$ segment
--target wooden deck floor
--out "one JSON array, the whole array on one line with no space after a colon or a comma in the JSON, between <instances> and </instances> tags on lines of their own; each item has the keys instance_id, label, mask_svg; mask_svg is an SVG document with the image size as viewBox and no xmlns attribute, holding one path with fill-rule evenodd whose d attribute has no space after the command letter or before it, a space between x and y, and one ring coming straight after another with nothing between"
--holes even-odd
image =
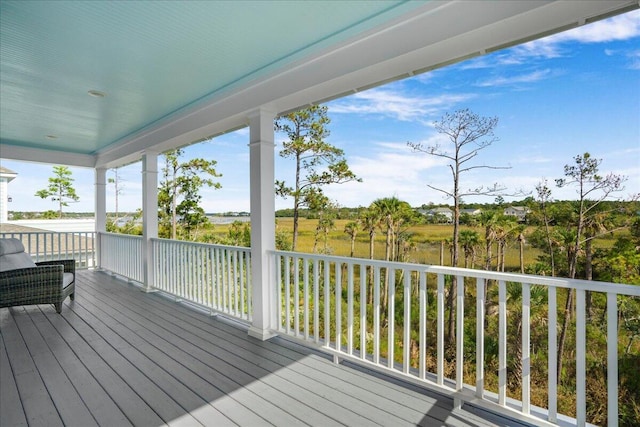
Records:
<instances>
[{"instance_id":1,"label":"wooden deck floor","mask_svg":"<svg viewBox=\"0 0 640 427\"><path fill-rule=\"evenodd\" d=\"M78 273L76 301L65 301L62 315L56 314L52 306L44 305L0 309L0 426L43 425L91 426L228 425L255 426L267 425L286 426L442 425L465 426L514 425L512 421L487 414L452 410L452 401L417 387L351 367L332 363L326 355L283 338L262 342L249 337L242 325L202 315L156 294L145 294L134 287L103 273L84 270Z\"/></svg>"}]
</instances>

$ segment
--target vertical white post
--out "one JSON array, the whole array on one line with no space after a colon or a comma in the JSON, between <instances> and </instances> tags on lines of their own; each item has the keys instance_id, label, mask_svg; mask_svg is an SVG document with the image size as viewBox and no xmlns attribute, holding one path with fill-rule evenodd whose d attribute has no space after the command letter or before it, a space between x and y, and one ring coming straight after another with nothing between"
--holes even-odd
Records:
<instances>
[{"instance_id":1,"label":"vertical white post","mask_svg":"<svg viewBox=\"0 0 640 427\"><path fill-rule=\"evenodd\" d=\"M274 150L275 146L274 125L275 113L259 110L249 115L250 139L250 187L251 233L252 292L253 304L253 321L248 334L264 341L276 335L273 331L275 324L274 320L276 295L275 272L271 268L272 253L275 249L275 197Z\"/></svg>"},{"instance_id":2,"label":"vertical white post","mask_svg":"<svg viewBox=\"0 0 640 427\"><path fill-rule=\"evenodd\" d=\"M94 243L94 249L96 256L95 260L97 264L93 267L100 269L102 264L101 261L101 254L100 241L101 237L100 233L104 233L106 230L106 168L96 168L95 171L95 225L96 237Z\"/></svg>"},{"instance_id":3,"label":"vertical white post","mask_svg":"<svg viewBox=\"0 0 640 427\"><path fill-rule=\"evenodd\" d=\"M158 153L154 152L145 152L142 157L142 161L143 213L143 262L144 284L145 291L149 292L154 284L154 267L152 239L158 237L158 205L157 182L158 168L157 161Z\"/></svg>"}]
</instances>

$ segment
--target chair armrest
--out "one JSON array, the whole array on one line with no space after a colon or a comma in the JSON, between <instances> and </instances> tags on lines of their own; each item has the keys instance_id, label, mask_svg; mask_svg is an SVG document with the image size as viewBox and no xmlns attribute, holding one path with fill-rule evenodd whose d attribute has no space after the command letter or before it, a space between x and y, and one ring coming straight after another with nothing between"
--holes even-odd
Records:
<instances>
[{"instance_id":1,"label":"chair armrest","mask_svg":"<svg viewBox=\"0 0 640 427\"><path fill-rule=\"evenodd\" d=\"M64 260L56 260L37 262L36 263L37 266L46 266L59 265L63 265L64 269L64 272L73 273L75 276L75 271L76 263L74 259L66 259Z\"/></svg>"},{"instance_id":2,"label":"chair armrest","mask_svg":"<svg viewBox=\"0 0 640 427\"><path fill-rule=\"evenodd\" d=\"M48 303L61 298L62 292L63 276L64 270L61 264L55 265L18 269L0 272L0 307L6 307L16 305L20 305Z\"/></svg>"}]
</instances>

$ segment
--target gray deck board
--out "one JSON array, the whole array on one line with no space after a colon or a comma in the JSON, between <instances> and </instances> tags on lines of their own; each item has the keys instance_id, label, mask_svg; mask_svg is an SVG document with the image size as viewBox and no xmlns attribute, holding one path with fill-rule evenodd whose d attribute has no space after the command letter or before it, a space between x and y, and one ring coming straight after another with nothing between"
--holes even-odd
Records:
<instances>
[{"instance_id":1,"label":"gray deck board","mask_svg":"<svg viewBox=\"0 0 640 427\"><path fill-rule=\"evenodd\" d=\"M28 426L27 422L18 391L10 366L3 339L0 338L0 379L0 397L0 426Z\"/></svg>"},{"instance_id":2,"label":"gray deck board","mask_svg":"<svg viewBox=\"0 0 640 427\"><path fill-rule=\"evenodd\" d=\"M496 416L488 417L465 411L452 411L452 400L420 387L348 364L334 364L326 354L281 336L265 342L248 337L246 325L204 315L156 294L149 294L103 273L83 270L78 272L76 302L66 301L61 316L49 305L0 309L0 425L68 425L135 426L184 425L249 426L276 425L355 426L378 425L390 426L417 425L486 426L515 424Z\"/></svg>"}]
</instances>

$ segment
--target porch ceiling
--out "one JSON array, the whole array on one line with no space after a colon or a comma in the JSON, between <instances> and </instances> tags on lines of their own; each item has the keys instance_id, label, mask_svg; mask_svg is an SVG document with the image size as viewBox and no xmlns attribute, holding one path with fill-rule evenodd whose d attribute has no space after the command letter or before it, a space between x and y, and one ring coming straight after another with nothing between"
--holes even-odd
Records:
<instances>
[{"instance_id":1,"label":"porch ceiling","mask_svg":"<svg viewBox=\"0 0 640 427\"><path fill-rule=\"evenodd\" d=\"M638 0L478 2L402 1L245 1L183 2L7 1L0 1L0 155L4 158L61 163L83 166L110 166L137 159L144 149L165 150L244 126L247 114L259 107L280 113L445 65L455 61L638 7ZM104 97L90 96L89 91L104 92Z\"/></svg>"}]
</instances>

